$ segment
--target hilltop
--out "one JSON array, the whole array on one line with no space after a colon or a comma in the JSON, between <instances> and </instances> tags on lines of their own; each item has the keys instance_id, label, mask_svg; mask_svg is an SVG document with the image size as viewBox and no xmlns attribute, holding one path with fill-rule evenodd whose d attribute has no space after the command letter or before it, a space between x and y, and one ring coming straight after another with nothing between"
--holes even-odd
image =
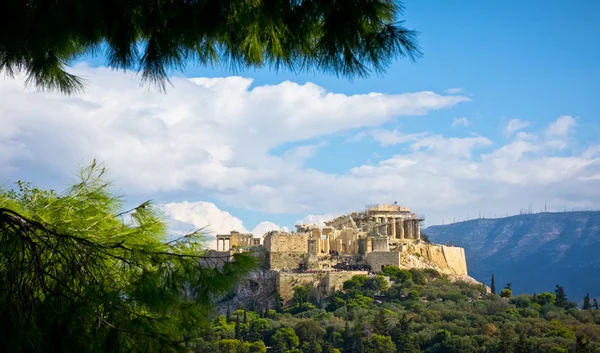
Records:
<instances>
[{"instance_id":1,"label":"hilltop","mask_svg":"<svg viewBox=\"0 0 600 353\"><path fill-rule=\"evenodd\" d=\"M489 285L491 275L495 274L497 288L501 288L508 282L512 282L515 293L526 292L530 293L539 292L552 288L557 284L563 285L571 299L580 300L588 292L593 296L600 296L600 281L595 280L600 273L600 212L594 211L570 212L529 214L495 219L478 219L445 225L431 226L424 230L432 241L443 244L451 243L465 248L468 268L471 276Z\"/></svg>"}]
</instances>

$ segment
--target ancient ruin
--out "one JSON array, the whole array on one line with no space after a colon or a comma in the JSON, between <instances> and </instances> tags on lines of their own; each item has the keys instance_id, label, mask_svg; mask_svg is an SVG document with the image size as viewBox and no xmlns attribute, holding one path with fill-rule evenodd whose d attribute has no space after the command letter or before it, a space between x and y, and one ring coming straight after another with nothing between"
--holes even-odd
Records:
<instances>
[{"instance_id":1,"label":"ancient ruin","mask_svg":"<svg viewBox=\"0 0 600 353\"><path fill-rule=\"evenodd\" d=\"M252 249L259 250L265 253L270 271L277 271L277 290L284 300L291 298L295 284L315 283L316 295L325 297L335 290L340 288L344 281L357 274L379 273L385 266L433 268L444 274L468 278L464 249L459 247L428 243L421 238L421 224L423 220L408 208L395 204L368 205L363 212L353 212L325 222L325 227L314 224L298 224L294 232L272 231L262 235L262 246L259 238L254 238L252 234L241 234L237 232L217 236L218 251L244 251Z\"/></svg>"}]
</instances>

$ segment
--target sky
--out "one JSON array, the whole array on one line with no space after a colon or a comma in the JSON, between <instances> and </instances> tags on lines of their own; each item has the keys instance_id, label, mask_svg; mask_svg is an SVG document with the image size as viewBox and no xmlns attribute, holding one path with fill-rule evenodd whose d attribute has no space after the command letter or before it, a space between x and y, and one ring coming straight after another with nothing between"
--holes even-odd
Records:
<instances>
[{"instance_id":1,"label":"sky","mask_svg":"<svg viewBox=\"0 0 600 353\"><path fill-rule=\"evenodd\" d=\"M561 211L565 209L600 209L600 79L599 2L593 1L413 1L405 1L404 25L420 32L419 39L424 56L413 63L403 58L394 62L385 74L351 80L320 73L296 74L265 69L233 72L224 68L203 68L190 63L183 72L174 72L166 94L142 86L136 73L108 70L102 57L82 57L72 64L71 71L84 77L88 84L86 92L71 98L25 88L23 78L0 78L0 186L9 187L17 180L28 180L44 188L63 189L75 181L73 171L97 158L108 165L115 190L125 195L128 206L150 199L168 214L173 232L182 232L204 226L209 232L251 231L258 236L271 229L291 228L298 222L319 222L348 211L363 210L366 204L398 202L425 217L425 225L448 223L478 217L499 217L518 213L522 209Z\"/></svg>"}]
</instances>

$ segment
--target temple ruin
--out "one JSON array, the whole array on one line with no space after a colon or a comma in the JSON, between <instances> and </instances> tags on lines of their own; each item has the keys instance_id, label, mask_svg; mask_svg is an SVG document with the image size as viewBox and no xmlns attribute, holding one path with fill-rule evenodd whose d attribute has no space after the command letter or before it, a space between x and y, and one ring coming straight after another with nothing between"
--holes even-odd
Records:
<instances>
[{"instance_id":1,"label":"temple ruin","mask_svg":"<svg viewBox=\"0 0 600 353\"><path fill-rule=\"evenodd\" d=\"M393 203L366 206L364 211L346 214L325 222L323 226L312 224L298 224L293 232L276 231L268 232L262 236L262 246L259 238L254 238L252 234L242 234L238 232L217 236L217 251L243 251L253 249L262 251L266 256L270 270L277 272L280 295L285 299L293 292L292 288L288 288L290 283L317 281L324 288L323 295L339 288L343 282L356 274L378 273L386 266L396 266L402 268L417 266L434 268L442 273L459 276L468 277L464 249L459 247L427 243L421 237L421 223L424 219L407 208Z\"/></svg>"}]
</instances>

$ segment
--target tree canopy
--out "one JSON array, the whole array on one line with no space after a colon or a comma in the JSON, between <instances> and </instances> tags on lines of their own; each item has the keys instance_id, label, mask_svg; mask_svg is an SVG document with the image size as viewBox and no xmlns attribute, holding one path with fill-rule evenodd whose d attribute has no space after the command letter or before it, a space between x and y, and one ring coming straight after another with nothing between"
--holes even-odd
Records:
<instances>
[{"instance_id":1,"label":"tree canopy","mask_svg":"<svg viewBox=\"0 0 600 353\"><path fill-rule=\"evenodd\" d=\"M104 180L105 170L101 165L93 164L81 172L81 181L64 193L41 190L21 181L17 190L0 191L0 312L1 352L59 351L63 352L150 351L170 351L181 350L194 339L196 330L204 323L214 297L224 293L253 266L252 257L237 253L233 259L206 256L201 234L196 232L171 240L167 238L166 225L159 211L149 201L127 211L121 212L122 200L109 192L110 184Z\"/></svg>"},{"instance_id":2,"label":"tree canopy","mask_svg":"<svg viewBox=\"0 0 600 353\"><path fill-rule=\"evenodd\" d=\"M85 54L98 53L105 55L109 67L120 69L133 69L141 72L142 80L157 84L164 90L168 69L181 69L189 61L202 65L226 64L234 68L262 67L285 68L291 70L316 70L333 73L349 78L366 76L373 72L382 73L395 57L408 57L412 60L421 55L417 41L417 33L404 27L399 18L404 10L401 2L394 0L228 0L151 0L59 0L55 1L35 0L5 0L0 2L0 70L12 75L23 70L27 76L27 84L68 94L84 89L84 81L65 70L67 63Z\"/></svg>"}]
</instances>

